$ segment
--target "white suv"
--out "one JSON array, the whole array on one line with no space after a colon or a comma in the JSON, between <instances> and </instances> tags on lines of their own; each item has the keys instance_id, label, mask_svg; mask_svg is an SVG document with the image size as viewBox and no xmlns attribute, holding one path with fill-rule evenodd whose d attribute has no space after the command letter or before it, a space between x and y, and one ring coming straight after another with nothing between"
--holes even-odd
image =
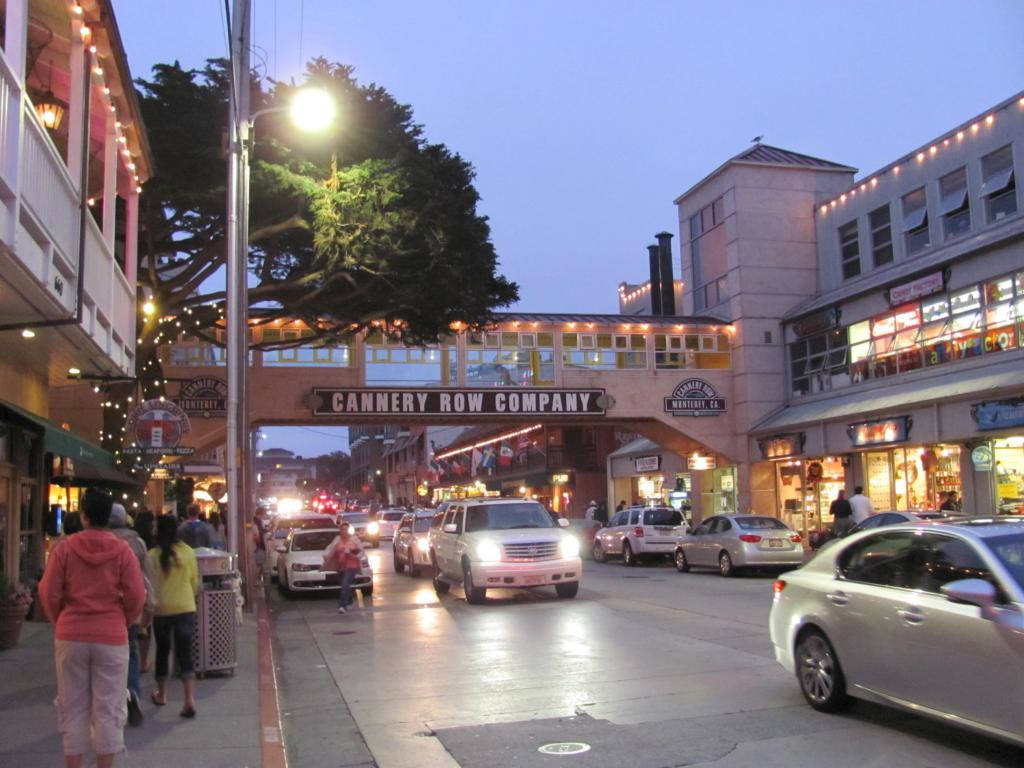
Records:
<instances>
[{"instance_id":1,"label":"white suv","mask_svg":"<svg viewBox=\"0 0 1024 768\"><path fill-rule=\"evenodd\" d=\"M681 513L670 507L647 506L635 506L626 508L616 513L606 527L598 531L594 540L592 553L595 561L603 562L610 556L621 556L624 564L628 566L637 566L640 557L652 555L671 556L688 531L688 527Z\"/></svg>"},{"instance_id":2,"label":"white suv","mask_svg":"<svg viewBox=\"0 0 1024 768\"><path fill-rule=\"evenodd\" d=\"M483 498L452 502L440 519L436 518L429 533L429 552L434 571L434 587L438 594L446 593L452 583L462 583L468 603L475 604L483 602L488 588L512 588L554 586L559 597L572 598L577 594L582 572L578 541L568 532L560 529L569 524L565 519L556 524L543 506L531 500Z\"/></svg>"}]
</instances>

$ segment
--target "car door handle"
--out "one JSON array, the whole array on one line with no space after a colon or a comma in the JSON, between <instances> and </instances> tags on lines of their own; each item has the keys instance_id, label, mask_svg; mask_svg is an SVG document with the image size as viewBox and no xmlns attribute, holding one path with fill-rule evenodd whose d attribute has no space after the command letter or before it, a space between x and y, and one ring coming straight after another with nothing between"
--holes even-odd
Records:
<instances>
[{"instance_id":1,"label":"car door handle","mask_svg":"<svg viewBox=\"0 0 1024 768\"><path fill-rule=\"evenodd\" d=\"M829 601L838 606L842 606L847 604L849 599L842 591L838 591L825 594Z\"/></svg>"},{"instance_id":2,"label":"car door handle","mask_svg":"<svg viewBox=\"0 0 1024 768\"><path fill-rule=\"evenodd\" d=\"M905 621L912 624L917 624L923 622L925 618L924 614L920 612L917 608L906 608L897 610L897 615Z\"/></svg>"}]
</instances>

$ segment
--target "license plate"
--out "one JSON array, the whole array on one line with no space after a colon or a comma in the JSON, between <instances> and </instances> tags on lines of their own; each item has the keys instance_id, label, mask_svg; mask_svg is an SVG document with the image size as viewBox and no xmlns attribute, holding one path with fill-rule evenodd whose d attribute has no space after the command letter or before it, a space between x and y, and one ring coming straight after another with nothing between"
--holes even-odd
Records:
<instances>
[{"instance_id":1,"label":"license plate","mask_svg":"<svg viewBox=\"0 0 1024 768\"><path fill-rule=\"evenodd\" d=\"M524 577L524 584L529 585L537 585L542 584L546 581L542 575L528 575Z\"/></svg>"},{"instance_id":2,"label":"license plate","mask_svg":"<svg viewBox=\"0 0 1024 768\"><path fill-rule=\"evenodd\" d=\"M669 533L673 531L673 527L655 527L655 530L660 533Z\"/></svg>"},{"instance_id":3,"label":"license plate","mask_svg":"<svg viewBox=\"0 0 1024 768\"><path fill-rule=\"evenodd\" d=\"M784 545L782 539L769 539L769 548L782 548Z\"/></svg>"}]
</instances>

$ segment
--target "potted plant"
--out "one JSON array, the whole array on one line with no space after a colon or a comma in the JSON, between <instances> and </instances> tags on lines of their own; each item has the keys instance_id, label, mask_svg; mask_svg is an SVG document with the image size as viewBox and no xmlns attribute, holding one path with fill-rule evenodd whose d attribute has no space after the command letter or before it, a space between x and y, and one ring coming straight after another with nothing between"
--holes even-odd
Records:
<instances>
[{"instance_id":1,"label":"potted plant","mask_svg":"<svg viewBox=\"0 0 1024 768\"><path fill-rule=\"evenodd\" d=\"M19 582L8 579L4 574L0 573L0 650L6 650L16 646L19 638L23 621L32 603L32 597L30 589Z\"/></svg>"}]
</instances>

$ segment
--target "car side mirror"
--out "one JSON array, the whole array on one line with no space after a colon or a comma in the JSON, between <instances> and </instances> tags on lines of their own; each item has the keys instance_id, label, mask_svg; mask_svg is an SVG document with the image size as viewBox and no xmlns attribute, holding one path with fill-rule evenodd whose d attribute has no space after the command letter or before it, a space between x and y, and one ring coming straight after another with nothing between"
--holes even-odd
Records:
<instances>
[{"instance_id":1,"label":"car side mirror","mask_svg":"<svg viewBox=\"0 0 1024 768\"><path fill-rule=\"evenodd\" d=\"M568 519L560 517L558 520L558 525L563 528L567 528L570 524Z\"/></svg>"},{"instance_id":2,"label":"car side mirror","mask_svg":"<svg viewBox=\"0 0 1024 768\"><path fill-rule=\"evenodd\" d=\"M443 525L442 530L445 533L457 533L458 529L457 524L453 523L448 523Z\"/></svg>"},{"instance_id":3,"label":"car side mirror","mask_svg":"<svg viewBox=\"0 0 1024 768\"><path fill-rule=\"evenodd\" d=\"M277 544L275 548L278 553L288 553L288 548L286 544Z\"/></svg>"},{"instance_id":4,"label":"car side mirror","mask_svg":"<svg viewBox=\"0 0 1024 768\"><path fill-rule=\"evenodd\" d=\"M980 579L963 579L950 582L939 588L949 601L975 605L981 607L984 616L986 609L991 608L995 603L997 593L995 587L987 581Z\"/></svg>"}]
</instances>

